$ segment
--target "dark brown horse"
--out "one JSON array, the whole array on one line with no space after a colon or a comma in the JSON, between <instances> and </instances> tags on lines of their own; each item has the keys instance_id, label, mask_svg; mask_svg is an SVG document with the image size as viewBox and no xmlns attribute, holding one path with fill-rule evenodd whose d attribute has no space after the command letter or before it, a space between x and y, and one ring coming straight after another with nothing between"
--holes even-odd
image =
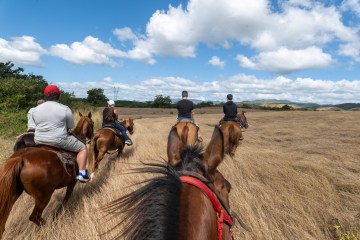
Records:
<instances>
[{"instance_id":1,"label":"dark brown horse","mask_svg":"<svg viewBox=\"0 0 360 240\"><path fill-rule=\"evenodd\" d=\"M143 169L136 169L136 173L151 173L159 175L146 181L147 184L137 190L110 203L103 208L111 217L116 217L120 214L125 214L119 221L120 230L116 234L115 238L134 239L171 239L204 240L229 239L231 234L229 230L233 223L230 213L229 198L230 185L217 169L224 156L223 137L220 130L216 125L211 141L204 152L199 144L191 146L186 145L180 154L181 161L173 166L169 164L149 164ZM178 145L171 142L182 142L174 127L170 133L170 143L168 147ZM105 233L114 234L115 228Z\"/></svg>"},{"instance_id":2,"label":"dark brown horse","mask_svg":"<svg viewBox=\"0 0 360 240\"><path fill-rule=\"evenodd\" d=\"M224 121L220 123L220 129L221 129L224 136L224 145L225 153L231 155L229 156L234 156L234 155L239 144L239 140L241 141L243 140L242 129L243 128L248 128L248 125L247 120L245 116L245 112L243 110L242 112L237 114L237 121Z\"/></svg>"},{"instance_id":3,"label":"dark brown horse","mask_svg":"<svg viewBox=\"0 0 360 240\"><path fill-rule=\"evenodd\" d=\"M108 151L117 150L117 154L118 158L121 155L125 145L125 142L123 137L117 134L114 128L104 127L96 132L90 143L89 156L89 163L91 175L94 176L95 169L97 169L100 162L104 157L104 156ZM134 134L134 119L130 118L120 122L120 124L124 126L130 134Z\"/></svg>"},{"instance_id":4,"label":"dark brown horse","mask_svg":"<svg viewBox=\"0 0 360 240\"><path fill-rule=\"evenodd\" d=\"M179 154L185 145L191 145L189 146L196 144L198 140L198 132L199 128L193 123L189 121L180 121L174 126L173 126L171 131L170 132L174 129L176 129L178 135L181 141L179 142L171 142L170 134L169 134L168 141L168 146L172 144L177 144L177 146L168 147L167 150L168 159L170 163L170 164L174 165L180 161L180 156Z\"/></svg>"},{"instance_id":5,"label":"dark brown horse","mask_svg":"<svg viewBox=\"0 0 360 240\"><path fill-rule=\"evenodd\" d=\"M66 187L66 193L62 203L58 211L60 211L63 206L69 199L77 182L76 177L78 169L77 164L66 164L61 161L57 151L53 148L44 146L42 147L26 147L18 150L0 166L0 239L5 229L5 223L15 202L24 190L34 198L35 204L34 208L29 218L29 220L40 226L46 221L42 218L43 211L49 202L54 191L61 188ZM92 135L93 130L91 117L91 113L87 116L81 116L73 133L81 138ZM74 159L77 153L72 153ZM71 152L66 153L71 154Z\"/></svg>"},{"instance_id":6,"label":"dark brown horse","mask_svg":"<svg viewBox=\"0 0 360 240\"><path fill-rule=\"evenodd\" d=\"M89 112L87 116L83 115L80 111L79 114L80 118L77 125L73 131L74 132L76 137L80 140L85 143L86 139L91 139L93 135L94 129L94 124L91 118L92 116L91 112ZM16 152L26 147L35 147L36 145L34 141L34 132L28 132L19 136L16 141L13 148L13 151Z\"/></svg>"}]
</instances>

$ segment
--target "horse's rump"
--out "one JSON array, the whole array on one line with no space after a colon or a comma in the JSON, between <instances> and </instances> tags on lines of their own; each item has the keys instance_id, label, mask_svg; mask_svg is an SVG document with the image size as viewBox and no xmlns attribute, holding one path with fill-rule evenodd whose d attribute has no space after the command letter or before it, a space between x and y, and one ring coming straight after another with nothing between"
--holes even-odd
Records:
<instances>
[{"instance_id":1,"label":"horse's rump","mask_svg":"<svg viewBox=\"0 0 360 240\"><path fill-rule=\"evenodd\" d=\"M235 122L231 121L225 121L220 127L224 137L224 147L225 153L227 153L231 155L234 154L235 151L238 145L239 141L242 137L241 128L239 124Z\"/></svg>"},{"instance_id":2,"label":"horse's rump","mask_svg":"<svg viewBox=\"0 0 360 240\"><path fill-rule=\"evenodd\" d=\"M175 127L177 130L178 135L184 144L191 145L195 144L198 138L198 127L192 122L187 120L183 120L175 124Z\"/></svg>"}]
</instances>

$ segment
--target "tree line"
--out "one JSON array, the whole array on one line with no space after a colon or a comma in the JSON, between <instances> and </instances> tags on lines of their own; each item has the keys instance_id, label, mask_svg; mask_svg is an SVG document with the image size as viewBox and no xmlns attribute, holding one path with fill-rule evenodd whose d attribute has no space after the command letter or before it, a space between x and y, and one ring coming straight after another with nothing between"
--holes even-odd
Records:
<instances>
[{"instance_id":1,"label":"tree line","mask_svg":"<svg viewBox=\"0 0 360 240\"><path fill-rule=\"evenodd\" d=\"M36 106L37 101L43 98L43 92L48 83L43 76L31 73L26 75L22 67L16 67L12 62L8 61L9 62L0 62L0 135L11 136L25 131L27 122L26 115L27 111L32 107ZM104 89L98 88L87 90L87 98L76 98L73 92L66 92L60 89L61 93L59 101L73 109L90 109L98 107L106 107L108 99L104 93ZM136 108L140 107L145 108L175 108L176 106L172 101L170 96L156 95L153 101L142 102L138 101L132 101L116 100L115 102L117 107L132 107ZM203 102L195 106L197 107L213 106L213 102Z\"/></svg>"}]
</instances>

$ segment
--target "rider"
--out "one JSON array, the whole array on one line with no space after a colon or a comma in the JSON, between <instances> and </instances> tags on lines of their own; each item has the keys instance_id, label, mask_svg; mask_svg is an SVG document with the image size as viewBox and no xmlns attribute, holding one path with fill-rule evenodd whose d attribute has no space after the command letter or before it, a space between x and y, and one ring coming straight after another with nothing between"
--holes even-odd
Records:
<instances>
[{"instance_id":1,"label":"rider","mask_svg":"<svg viewBox=\"0 0 360 240\"><path fill-rule=\"evenodd\" d=\"M222 121L233 121L237 122L241 127L240 122L240 121L237 117L237 105L231 100L233 100L233 96L232 94L228 94L227 97L227 102L223 104L223 111L225 115L220 121L220 126ZM243 140L244 139L241 133L241 136L239 140Z\"/></svg>"},{"instance_id":2,"label":"rider","mask_svg":"<svg viewBox=\"0 0 360 240\"><path fill-rule=\"evenodd\" d=\"M117 129L120 130L125 141L125 144L130 145L132 145L133 144L131 139L128 136L126 132L126 128L117 121L117 116L114 111L115 111L115 102L112 100L110 100L106 103L108 103L108 107L104 108L103 113L103 121L102 125L104 128L104 125L111 125ZM114 114L113 119L110 119L108 115L112 113L111 112Z\"/></svg>"},{"instance_id":3,"label":"rider","mask_svg":"<svg viewBox=\"0 0 360 240\"><path fill-rule=\"evenodd\" d=\"M28 124L28 126L27 131L30 132L34 132L35 130L35 125L32 115L36 107L32 107L34 108L30 108L27 114ZM45 102L45 100L41 99L37 101L37 106Z\"/></svg>"},{"instance_id":4,"label":"rider","mask_svg":"<svg viewBox=\"0 0 360 240\"><path fill-rule=\"evenodd\" d=\"M87 157L87 150L86 145L79 140L74 136L69 134L68 130L74 127L74 118L71 109L67 106L59 103L60 91L58 87L54 85L49 85L45 88L44 93L46 102L36 107L33 112L33 118L35 125L35 134L34 139L36 144L45 144L50 145L73 152L77 152L77 156L76 158L79 168L79 172L76 177L80 182L86 182L90 180L86 169Z\"/></svg>"},{"instance_id":5,"label":"rider","mask_svg":"<svg viewBox=\"0 0 360 240\"><path fill-rule=\"evenodd\" d=\"M227 102L223 104L223 113L226 115L221 119L220 123L222 121L237 121L237 106L233 101L233 96L232 94L228 94L227 97Z\"/></svg>"},{"instance_id":6,"label":"rider","mask_svg":"<svg viewBox=\"0 0 360 240\"><path fill-rule=\"evenodd\" d=\"M199 127L193 118L194 114L194 105L192 101L188 100L188 92L186 91L182 91L182 101L181 99L178 103L177 101L178 116L177 118L178 122L184 120L188 120L195 124L199 129ZM202 142L202 137L201 139L200 134L198 130L198 141L201 142Z\"/></svg>"}]
</instances>

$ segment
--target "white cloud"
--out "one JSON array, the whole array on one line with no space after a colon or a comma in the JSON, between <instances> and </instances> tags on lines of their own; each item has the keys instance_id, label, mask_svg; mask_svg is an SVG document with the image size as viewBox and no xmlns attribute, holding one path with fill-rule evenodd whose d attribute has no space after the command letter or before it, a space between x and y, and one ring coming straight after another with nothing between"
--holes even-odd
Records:
<instances>
[{"instance_id":1,"label":"white cloud","mask_svg":"<svg viewBox=\"0 0 360 240\"><path fill-rule=\"evenodd\" d=\"M272 12L270 1L262 0L257 1L247 0L240 1L226 0L221 1L213 0L190 0L185 7L181 5L174 7L170 5L167 11L156 11L148 22L144 39L135 41L133 51L141 53L150 59L157 55L169 56L196 57L196 48L199 44L204 43L212 46L217 45L224 48L229 48L235 42L243 46L250 46L258 53L255 58L288 49L293 53L310 50L307 49L319 49L317 55L322 62L312 66L317 67L327 67L333 57L329 53L325 54L323 49L330 44L340 47L339 43L343 45L359 42L357 29L345 25L342 21L341 10L333 6L326 6L319 2L294 0L281 2L282 11ZM303 69L308 69L310 64L302 63L293 68L291 67L284 71L299 71ZM291 61L294 54L282 55L283 62ZM359 53L346 56L356 59L359 57ZM273 65L269 61L266 69L271 69ZM274 68L280 68L275 62ZM291 59L284 59L287 55Z\"/></svg>"},{"instance_id":2,"label":"white cloud","mask_svg":"<svg viewBox=\"0 0 360 240\"><path fill-rule=\"evenodd\" d=\"M316 47L310 47L305 49L297 50L290 50L286 48L282 47L275 51L263 52L256 56L250 59L243 55L238 55L236 58L239 62L242 67L247 68L261 70L265 70L271 72L277 73L284 74L301 70L308 69L323 68L328 66L333 62L331 55L326 53L323 53L322 50Z\"/></svg>"},{"instance_id":3,"label":"white cloud","mask_svg":"<svg viewBox=\"0 0 360 240\"><path fill-rule=\"evenodd\" d=\"M10 41L0 38L0 61L5 62L10 61L16 64L32 66L44 66L40 58L42 55L47 54L47 51L44 49L36 42L34 37L28 36L23 36L21 37L15 37Z\"/></svg>"},{"instance_id":4,"label":"white cloud","mask_svg":"<svg viewBox=\"0 0 360 240\"><path fill-rule=\"evenodd\" d=\"M216 56L214 56L207 62L211 65L215 67L217 67L223 69L225 65L225 62L220 60L220 58Z\"/></svg>"},{"instance_id":5,"label":"white cloud","mask_svg":"<svg viewBox=\"0 0 360 240\"><path fill-rule=\"evenodd\" d=\"M305 78L300 78L292 79L281 76L271 79L261 79L251 75L239 74L224 80L199 83L187 79L175 77L161 77L148 79L138 83L126 84L107 79L98 82L76 83L56 83L63 89L72 93L76 89L75 94L79 97L87 97L86 91L93 88L103 88L108 98L144 101L153 100L156 95L160 95L169 96L173 99L180 99L182 90L189 90L189 97L193 99L200 99L206 101L224 101L227 94L232 92L235 101L240 101L264 99L271 99L288 100L296 102L312 102L322 104L335 104L349 102L359 102L360 96L360 80L355 80L351 81L347 80L336 81ZM131 95L128 94L131 88Z\"/></svg>"},{"instance_id":6,"label":"white cloud","mask_svg":"<svg viewBox=\"0 0 360 240\"><path fill-rule=\"evenodd\" d=\"M84 39L84 42L74 42L69 46L65 44L58 44L51 46L50 51L51 55L56 56L71 62L79 64L103 64L108 65L113 67L118 65L111 57L125 57L128 55L124 52L113 48L109 44L105 43L94 37L89 36Z\"/></svg>"},{"instance_id":7,"label":"white cloud","mask_svg":"<svg viewBox=\"0 0 360 240\"><path fill-rule=\"evenodd\" d=\"M352 11L356 14L357 14L358 17L360 17L360 1L358 0L344 0L341 5L341 9L345 11Z\"/></svg>"},{"instance_id":8,"label":"white cloud","mask_svg":"<svg viewBox=\"0 0 360 240\"><path fill-rule=\"evenodd\" d=\"M138 37L132 32L131 28L127 27L119 29L115 29L113 32L113 34L117 36L120 41L134 40L138 40Z\"/></svg>"}]
</instances>

